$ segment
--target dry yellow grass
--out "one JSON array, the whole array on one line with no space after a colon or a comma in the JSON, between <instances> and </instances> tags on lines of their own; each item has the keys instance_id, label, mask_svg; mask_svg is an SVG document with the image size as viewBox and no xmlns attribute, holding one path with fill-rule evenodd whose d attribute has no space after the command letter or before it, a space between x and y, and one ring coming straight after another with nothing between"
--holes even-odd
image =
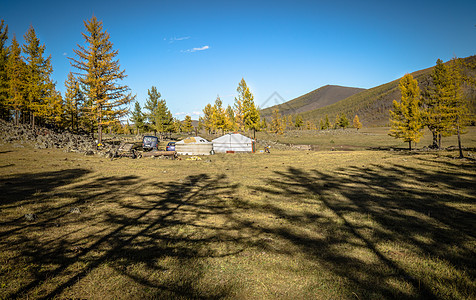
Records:
<instances>
[{"instance_id":1,"label":"dry yellow grass","mask_svg":"<svg viewBox=\"0 0 476 300\"><path fill-rule=\"evenodd\" d=\"M200 161L153 159L107 159L51 150L34 150L31 146L0 145L0 298L56 298L121 299L220 298L255 299L282 298L315 299L450 298L467 299L476 297L475 270L476 170L474 161L452 159L457 153L445 152L354 151L338 152L273 151L269 154L236 154L205 157ZM38 217L28 222L23 215L31 213Z\"/></svg>"}]
</instances>

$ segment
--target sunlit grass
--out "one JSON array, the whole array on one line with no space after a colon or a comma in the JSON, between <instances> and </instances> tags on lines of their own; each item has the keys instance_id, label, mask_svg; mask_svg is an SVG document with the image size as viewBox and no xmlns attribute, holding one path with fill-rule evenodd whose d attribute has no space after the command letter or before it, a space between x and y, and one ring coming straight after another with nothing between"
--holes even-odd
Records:
<instances>
[{"instance_id":1,"label":"sunlit grass","mask_svg":"<svg viewBox=\"0 0 476 300\"><path fill-rule=\"evenodd\" d=\"M0 298L55 298L122 299L221 298L258 299L281 298L317 299L447 298L468 299L476 297L474 274L476 243L474 235L476 207L476 170L474 160L456 160L457 151L421 152L359 150L359 145L352 151L281 151L273 150L271 154L238 154L209 156L200 161L157 159L106 159L53 150L35 150L31 147L19 148L6 144L0 146L0 225ZM346 141L351 145L363 136L357 134ZM29 222L23 216L29 212L38 218ZM376 146L385 138L381 136L367 146ZM80 214L71 213L71 208L79 208ZM476 143L467 143L468 147L475 147ZM384 134L375 129L372 134Z\"/></svg>"}]
</instances>

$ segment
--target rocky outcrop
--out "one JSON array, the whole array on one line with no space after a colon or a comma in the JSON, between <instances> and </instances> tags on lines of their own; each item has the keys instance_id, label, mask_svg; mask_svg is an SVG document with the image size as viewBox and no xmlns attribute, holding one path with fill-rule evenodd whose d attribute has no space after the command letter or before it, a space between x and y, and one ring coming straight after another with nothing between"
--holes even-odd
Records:
<instances>
[{"instance_id":1,"label":"rocky outcrop","mask_svg":"<svg viewBox=\"0 0 476 300\"><path fill-rule=\"evenodd\" d=\"M22 124L16 126L3 120L0 120L0 141L11 143L14 142L19 142L21 143L28 142L33 144L36 149L46 149L57 148L62 149L66 152L77 152L92 155L94 154L107 155L114 150L114 145L107 144L103 145L98 151L95 140L87 135L74 134L67 131L59 131L42 127L37 127L33 130L30 125Z\"/></svg>"}]
</instances>

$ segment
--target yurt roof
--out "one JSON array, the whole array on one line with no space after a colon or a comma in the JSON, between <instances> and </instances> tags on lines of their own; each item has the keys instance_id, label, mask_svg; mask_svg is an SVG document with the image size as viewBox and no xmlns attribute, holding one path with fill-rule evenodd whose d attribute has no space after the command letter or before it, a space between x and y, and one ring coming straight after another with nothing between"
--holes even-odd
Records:
<instances>
[{"instance_id":1,"label":"yurt roof","mask_svg":"<svg viewBox=\"0 0 476 300\"><path fill-rule=\"evenodd\" d=\"M177 142L176 144L208 144L212 143L203 138L198 136L194 137L189 137L183 140Z\"/></svg>"},{"instance_id":2,"label":"yurt roof","mask_svg":"<svg viewBox=\"0 0 476 300\"><path fill-rule=\"evenodd\" d=\"M251 143L252 141L252 139L245 136L241 134L237 133L229 133L231 134L226 134L213 140L213 143L231 143L229 142L236 143Z\"/></svg>"}]
</instances>

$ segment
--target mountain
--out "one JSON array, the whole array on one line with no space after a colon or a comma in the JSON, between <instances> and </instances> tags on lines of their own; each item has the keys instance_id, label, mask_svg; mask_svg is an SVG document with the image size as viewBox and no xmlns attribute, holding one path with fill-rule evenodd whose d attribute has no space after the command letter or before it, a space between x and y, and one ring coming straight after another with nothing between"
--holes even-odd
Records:
<instances>
[{"instance_id":1,"label":"mountain","mask_svg":"<svg viewBox=\"0 0 476 300\"><path fill-rule=\"evenodd\" d=\"M321 119L325 120L326 114L332 123L338 113L340 115L345 114L351 122L355 115L358 115L361 122L366 126L386 126L389 122L389 111L392 107L393 100L399 100L401 96L399 88L399 79L387 83L367 90L362 90L347 97L324 106L320 106L313 109L303 109L312 107L312 105L304 105L306 96L314 93L318 94L320 90L331 86L326 86L307 94L285 103L281 104L282 107L293 107L293 101L298 103L295 114L300 113L305 121L309 120L318 125ZM428 83L433 67L410 73L418 82L421 90L424 90ZM470 110L473 116L472 119L475 119L476 111L476 89L467 85L464 89L470 103ZM476 56L472 56L463 59L465 66L464 72L471 77L476 78Z\"/></svg>"},{"instance_id":2,"label":"mountain","mask_svg":"<svg viewBox=\"0 0 476 300\"><path fill-rule=\"evenodd\" d=\"M263 109L260 112L261 116L270 117L274 109L278 108L281 115L289 115L300 114L333 104L348 97L360 92L365 91L365 89L339 86L333 85L327 85L310 92L304 95L284 103Z\"/></svg>"}]
</instances>

